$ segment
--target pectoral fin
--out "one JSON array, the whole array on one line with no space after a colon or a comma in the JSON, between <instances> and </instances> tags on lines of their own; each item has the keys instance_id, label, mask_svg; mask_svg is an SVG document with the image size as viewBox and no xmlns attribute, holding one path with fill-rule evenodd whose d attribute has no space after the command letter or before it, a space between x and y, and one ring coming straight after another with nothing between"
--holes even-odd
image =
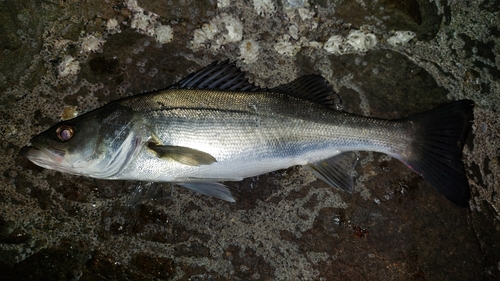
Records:
<instances>
[{"instance_id":1,"label":"pectoral fin","mask_svg":"<svg viewBox=\"0 0 500 281\"><path fill-rule=\"evenodd\" d=\"M308 164L308 167L313 171L316 176L335 188L344 190L352 193L353 185L352 172L357 161L357 155L353 152L345 152L340 154L333 157Z\"/></svg>"},{"instance_id":2,"label":"pectoral fin","mask_svg":"<svg viewBox=\"0 0 500 281\"><path fill-rule=\"evenodd\" d=\"M148 148L155 152L158 157L163 158L170 159L181 163L185 165L192 166L209 165L217 161L213 156L205 152L195 149L186 147L178 146L159 145L152 142L148 142Z\"/></svg>"}]
</instances>

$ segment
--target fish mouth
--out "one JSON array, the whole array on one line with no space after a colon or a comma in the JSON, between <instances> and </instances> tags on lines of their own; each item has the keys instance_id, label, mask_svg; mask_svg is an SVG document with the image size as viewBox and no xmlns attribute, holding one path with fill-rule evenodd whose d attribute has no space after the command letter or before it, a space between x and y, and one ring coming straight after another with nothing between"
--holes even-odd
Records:
<instances>
[{"instance_id":1,"label":"fish mouth","mask_svg":"<svg viewBox=\"0 0 500 281\"><path fill-rule=\"evenodd\" d=\"M40 149L33 146L26 146L20 149L20 155L34 163L44 168L53 169L57 166L63 161L64 156L66 152L65 151L53 148L49 149L50 148L44 148Z\"/></svg>"},{"instance_id":2,"label":"fish mouth","mask_svg":"<svg viewBox=\"0 0 500 281\"><path fill-rule=\"evenodd\" d=\"M21 153L19 154L25 158L29 159L35 152L36 151L40 151L34 147L30 146L24 146L26 147L22 147L19 153Z\"/></svg>"}]
</instances>

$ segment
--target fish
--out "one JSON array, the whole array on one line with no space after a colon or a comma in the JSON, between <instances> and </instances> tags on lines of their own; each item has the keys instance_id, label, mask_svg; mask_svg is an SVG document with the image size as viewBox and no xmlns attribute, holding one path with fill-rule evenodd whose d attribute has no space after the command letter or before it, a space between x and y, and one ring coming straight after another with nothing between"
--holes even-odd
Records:
<instances>
[{"instance_id":1,"label":"fish","mask_svg":"<svg viewBox=\"0 0 500 281\"><path fill-rule=\"evenodd\" d=\"M236 202L229 189L223 182L235 181L298 165L310 169L317 177L336 189L352 192L354 184L353 171L356 164L358 151L370 151L384 153L402 162L453 203L460 206L469 206L470 190L462 159L463 147L472 125L474 102L470 100L459 100L413 116L390 120L352 114L336 109L335 93L324 77L314 74L306 75L274 88L261 88L248 81L245 74L233 63L226 61L211 64L163 90L125 97L72 119L63 121L34 137L30 144L20 149L20 154L38 166L66 173L101 179L174 183L199 193L232 202Z\"/></svg>"}]
</instances>

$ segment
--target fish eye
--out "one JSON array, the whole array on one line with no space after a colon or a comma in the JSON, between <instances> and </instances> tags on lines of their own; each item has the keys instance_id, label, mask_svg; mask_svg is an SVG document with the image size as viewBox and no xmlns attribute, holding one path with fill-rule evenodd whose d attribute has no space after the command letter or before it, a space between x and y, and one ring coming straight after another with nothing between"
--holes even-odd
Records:
<instances>
[{"instance_id":1,"label":"fish eye","mask_svg":"<svg viewBox=\"0 0 500 281\"><path fill-rule=\"evenodd\" d=\"M62 141L67 141L71 139L73 137L74 133L74 128L71 126L66 125L62 125L56 129L56 134L58 138Z\"/></svg>"}]
</instances>

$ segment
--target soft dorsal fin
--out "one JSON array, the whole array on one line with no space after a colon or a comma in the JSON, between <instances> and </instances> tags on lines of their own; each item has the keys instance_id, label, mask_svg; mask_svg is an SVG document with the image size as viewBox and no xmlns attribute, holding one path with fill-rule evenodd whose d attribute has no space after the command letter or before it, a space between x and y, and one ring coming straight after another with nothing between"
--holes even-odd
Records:
<instances>
[{"instance_id":1,"label":"soft dorsal fin","mask_svg":"<svg viewBox=\"0 0 500 281\"><path fill-rule=\"evenodd\" d=\"M286 84L281 85L269 90L269 91L283 94L306 100L316 103L321 104L334 109L338 109L341 102L337 93L335 93L331 87L321 75L308 75L302 76Z\"/></svg>"},{"instance_id":2,"label":"soft dorsal fin","mask_svg":"<svg viewBox=\"0 0 500 281\"><path fill-rule=\"evenodd\" d=\"M169 89L212 89L232 91L244 91L248 92L261 91L267 91L249 82L245 75L234 63L231 63L227 60L220 63L214 62L202 69L189 75L170 87Z\"/></svg>"}]
</instances>

